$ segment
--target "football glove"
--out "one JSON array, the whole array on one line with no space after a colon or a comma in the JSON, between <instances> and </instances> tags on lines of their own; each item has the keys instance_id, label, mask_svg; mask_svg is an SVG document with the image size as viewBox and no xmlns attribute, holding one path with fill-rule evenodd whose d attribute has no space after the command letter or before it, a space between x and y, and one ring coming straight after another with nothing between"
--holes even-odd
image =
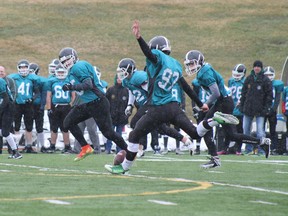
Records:
<instances>
[{"instance_id":1,"label":"football glove","mask_svg":"<svg viewBox=\"0 0 288 216\"><path fill-rule=\"evenodd\" d=\"M62 87L62 90L65 91L73 90L72 89L72 84L70 83L66 83L68 84L64 84Z\"/></svg>"},{"instance_id":2,"label":"football glove","mask_svg":"<svg viewBox=\"0 0 288 216\"><path fill-rule=\"evenodd\" d=\"M131 104L130 104L126 107L125 111L125 115L128 116L130 116L132 113L133 109L133 105Z\"/></svg>"}]
</instances>

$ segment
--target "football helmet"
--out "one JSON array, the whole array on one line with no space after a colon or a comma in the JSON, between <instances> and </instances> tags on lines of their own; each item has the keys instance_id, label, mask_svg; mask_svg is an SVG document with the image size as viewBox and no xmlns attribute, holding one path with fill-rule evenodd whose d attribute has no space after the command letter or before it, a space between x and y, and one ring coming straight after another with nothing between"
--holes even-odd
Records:
<instances>
[{"instance_id":1,"label":"football helmet","mask_svg":"<svg viewBox=\"0 0 288 216\"><path fill-rule=\"evenodd\" d=\"M266 75L272 82L274 80L275 76L275 71L273 67L269 66L268 66L264 68L264 75Z\"/></svg>"},{"instance_id":2,"label":"football helmet","mask_svg":"<svg viewBox=\"0 0 288 216\"><path fill-rule=\"evenodd\" d=\"M187 53L184 61L185 69L186 73L190 76L198 72L205 63L205 59L203 54L199 51L197 50L192 50L188 52Z\"/></svg>"},{"instance_id":3,"label":"football helmet","mask_svg":"<svg viewBox=\"0 0 288 216\"><path fill-rule=\"evenodd\" d=\"M243 64L239 64L235 65L235 66L232 71L232 77L233 77L235 81L240 81L246 74L246 66Z\"/></svg>"},{"instance_id":4,"label":"football helmet","mask_svg":"<svg viewBox=\"0 0 288 216\"><path fill-rule=\"evenodd\" d=\"M62 64L58 64L55 70L55 77L59 79L65 79L67 77L68 73L68 72L64 67Z\"/></svg>"},{"instance_id":5,"label":"football helmet","mask_svg":"<svg viewBox=\"0 0 288 216\"><path fill-rule=\"evenodd\" d=\"M23 59L19 61L17 65L17 69L19 74L22 76L27 76L29 73L29 64L28 60Z\"/></svg>"},{"instance_id":6,"label":"football helmet","mask_svg":"<svg viewBox=\"0 0 288 216\"><path fill-rule=\"evenodd\" d=\"M40 70L40 68L38 64L36 63L30 63L29 66L29 73L36 74L37 76Z\"/></svg>"},{"instance_id":7,"label":"football helmet","mask_svg":"<svg viewBox=\"0 0 288 216\"><path fill-rule=\"evenodd\" d=\"M153 37L149 42L148 45L150 49L156 49L160 50L165 53L165 54L170 55L171 51L171 46L169 41L166 37L162 36L157 36Z\"/></svg>"},{"instance_id":8,"label":"football helmet","mask_svg":"<svg viewBox=\"0 0 288 216\"><path fill-rule=\"evenodd\" d=\"M136 64L134 60L130 58L123 58L125 59L121 59L119 62L116 70L118 78L121 80L123 80L128 77L128 76L133 74L136 69Z\"/></svg>"},{"instance_id":9,"label":"football helmet","mask_svg":"<svg viewBox=\"0 0 288 216\"><path fill-rule=\"evenodd\" d=\"M49 65L48 66L48 71L50 75L55 75L55 70L58 65L59 63L60 65L60 61L57 59L53 59Z\"/></svg>"},{"instance_id":10,"label":"football helmet","mask_svg":"<svg viewBox=\"0 0 288 216\"><path fill-rule=\"evenodd\" d=\"M100 80L101 76L101 72L99 68L97 66L93 66L94 68L94 70L99 80Z\"/></svg>"},{"instance_id":11,"label":"football helmet","mask_svg":"<svg viewBox=\"0 0 288 216\"><path fill-rule=\"evenodd\" d=\"M59 58L60 62L64 67L65 68L68 70L78 61L78 57L77 53L73 48L67 47L65 48L63 48L59 53Z\"/></svg>"}]
</instances>

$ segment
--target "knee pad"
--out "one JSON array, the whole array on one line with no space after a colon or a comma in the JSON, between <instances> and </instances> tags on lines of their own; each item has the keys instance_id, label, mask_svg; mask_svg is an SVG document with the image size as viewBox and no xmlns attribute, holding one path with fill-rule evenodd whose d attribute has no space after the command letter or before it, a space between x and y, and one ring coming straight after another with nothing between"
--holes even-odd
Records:
<instances>
[{"instance_id":1,"label":"knee pad","mask_svg":"<svg viewBox=\"0 0 288 216\"><path fill-rule=\"evenodd\" d=\"M197 127L197 132L200 137L203 137L206 133L208 130L204 127L203 122L203 121L199 123Z\"/></svg>"},{"instance_id":2,"label":"knee pad","mask_svg":"<svg viewBox=\"0 0 288 216\"><path fill-rule=\"evenodd\" d=\"M128 151L135 153L138 152L139 144L129 142L127 143L128 145L128 149L127 147Z\"/></svg>"}]
</instances>

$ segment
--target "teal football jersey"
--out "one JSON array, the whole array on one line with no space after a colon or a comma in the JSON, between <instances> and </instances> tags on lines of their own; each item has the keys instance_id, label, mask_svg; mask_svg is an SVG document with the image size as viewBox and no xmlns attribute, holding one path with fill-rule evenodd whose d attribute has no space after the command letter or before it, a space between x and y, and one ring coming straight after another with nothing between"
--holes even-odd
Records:
<instances>
[{"instance_id":1,"label":"teal football jersey","mask_svg":"<svg viewBox=\"0 0 288 216\"><path fill-rule=\"evenodd\" d=\"M0 78L0 103L1 105L3 101L3 97L1 95L2 93L7 92L8 95L11 101L13 101L13 98L9 88L6 82L3 78Z\"/></svg>"},{"instance_id":2,"label":"teal football jersey","mask_svg":"<svg viewBox=\"0 0 288 216\"><path fill-rule=\"evenodd\" d=\"M233 115L238 116L243 116L243 112L242 114L237 106L240 101L242 89L245 79L245 77L244 76L241 80L237 81L232 77L228 80L228 87L230 90L231 94L234 104L235 107L233 111Z\"/></svg>"},{"instance_id":3,"label":"teal football jersey","mask_svg":"<svg viewBox=\"0 0 288 216\"><path fill-rule=\"evenodd\" d=\"M76 62L70 70L69 73L69 79L71 84L73 85L77 84L82 83L85 79L90 78L95 86L104 94L105 92L101 83L97 75L96 74L94 69L92 65L86 61L81 60L77 62ZM90 102L99 98L99 96L92 90L86 90L84 91L76 91L79 97L79 103L81 104Z\"/></svg>"},{"instance_id":4,"label":"teal football jersey","mask_svg":"<svg viewBox=\"0 0 288 216\"><path fill-rule=\"evenodd\" d=\"M282 96L282 100L284 104L285 112L284 114L287 116L288 116L288 86L286 86L283 92Z\"/></svg>"},{"instance_id":5,"label":"teal football jersey","mask_svg":"<svg viewBox=\"0 0 288 216\"><path fill-rule=\"evenodd\" d=\"M26 76L25 77L21 76L17 73L18 74L12 74L8 76L14 79L17 91L16 98L15 102L18 104L25 104L27 100L32 99L33 97L33 93L34 87L36 87L38 88L40 84L40 80L38 79L37 75L33 74L29 74Z\"/></svg>"},{"instance_id":6,"label":"teal football jersey","mask_svg":"<svg viewBox=\"0 0 288 216\"><path fill-rule=\"evenodd\" d=\"M132 93L135 98L135 99L139 106L143 106L147 101L147 91L144 90L141 86L143 83L148 82L148 76L146 72L144 71L135 71L130 79L127 78L122 81L122 86L128 88Z\"/></svg>"},{"instance_id":7,"label":"teal football jersey","mask_svg":"<svg viewBox=\"0 0 288 216\"><path fill-rule=\"evenodd\" d=\"M149 76L149 92L148 92L150 100L149 103L153 105L163 105L174 101L177 102L177 101L172 95L172 89L173 87L182 75L182 67L180 63L175 59L165 54L161 50L151 49L152 53L157 56L158 61L155 65L148 59L146 59L146 63Z\"/></svg>"},{"instance_id":8,"label":"teal football jersey","mask_svg":"<svg viewBox=\"0 0 288 216\"><path fill-rule=\"evenodd\" d=\"M192 83L191 83L193 87L193 89L197 94L198 92L198 98L202 101L200 102L205 103L208 99L210 95L210 94L201 87L197 79L192 80Z\"/></svg>"},{"instance_id":9,"label":"teal football jersey","mask_svg":"<svg viewBox=\"0 0 288 216\"><path fill-rule=\"evenodd\" d=\"M68 84L70 81L68 77L65 79L64 80L56 78L57 77L52 77L50 80L50 86L48 86L47 91L51 92L52 97L51 100L52 104L69 104L71 101L71 91L63 91L62 89L63 85Z\"/></svg>"},{"instance_id":10,"label":"teal football jersey","mask_svg":"<svg viewBox=\"0 0 288 216\"><path fill-rule=\"evenodd\" d=\"M280 80L273 80L272 82L273 94L272 107L273 107L276 94L278 93L282 93L284 89L284 83Z\"/></svg>"},{"instance_id":11,"label":"teal football jersey","mask_svg":"<svg viewBox=\"0 0 288 216\"><path fill-rule=\"evenodd\" d=\"M228 93L226 89L225 88L224 80L220 74L220 73L213 69L211 65L207 63L200 69L200 70L197 74L197 78L200 85L200 86L204 88L204 90L211 94L209 87L214 84L216 83L217 84L221 95L224 97L228 96Z\"/></svg>"},{"instance_id":12,"label":"teal football jersey","mask_svg":"<svg viewBox=\"0 0 288 216\"><path fill-rule=\"evenodd\" d=\"M46 100L46 98L42 98L42 97L46 97L47 87L47 81L48 79L44 77L36 75L38 79L38 86L40 93L36 99L34 100L33 104L36 105L40 105L42 101ZM45 104L44 105L45 107Z\"/></svg>"}]
</instances>

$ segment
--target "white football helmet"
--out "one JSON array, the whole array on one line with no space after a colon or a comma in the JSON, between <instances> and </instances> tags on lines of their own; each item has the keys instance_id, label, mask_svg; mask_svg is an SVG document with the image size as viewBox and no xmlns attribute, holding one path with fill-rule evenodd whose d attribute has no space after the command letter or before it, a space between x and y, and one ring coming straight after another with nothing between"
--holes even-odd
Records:
<instances>
[{"instance_id":1,"label":"white football helmet","mask_svg":"<svg viewBox=\"0 0 288 216\"><path fill-rule=\"evenodd\" d=\"M59 79L61 79L61 80L66 78L68 74L68 71L62 66L64 65L59 64L58 65L55 70L55 77Z\"/></svg>"},{"instance_id":2,"label":"white football helmet","mask_svg":"<svg viewBox=\"0 0 288 216\"><path fill-rule=\"evenodd\" d=\"M17 69L19 74L22 76L27 76L29 73L29 64L28 60L23 59L19 61L17 65Z\"/></svg>"},{"instance_id":3,"label":"white football helmet","mask_svg":"<svg viewBox=\"0 0 288 216\"><path fill-rule=\"evenodd\" d=\"M186 73L190 76L197 73L201 68L204 65L205 61L204 55L199 51L197 50L192 50L188 52L187 53L184 61L185 69Z\"/></svg>"},{"instance_id":4,"label":"white football helmet","mask_svg":"<svg viewBox=\"0 0 288 216\"><path fill-rule=\"evenodd\" d=\"M264 75L266 75L272 82L275 78L275 71L273 67L269 66L268 66L264 68Z\"/></svg>"},{"instance_id":5,"label":"white football helmet","mask_svg":"<svg viewBox=\"0 0 288 216\"><path fill-rule=\"evenodd\" d=\"M55 71L56 67L60 64L60 61L57 59L53 59L49 65L48 66L48 71L50 75L55 75Z\"/></svg>"},{"instance_id":6,"label":"white football helmet","mask_svg":"<svg viewBox=\"0 0 288 216\"><path fill-rule=\"evenodd\" d=\"M125 59L121 59L119 62L116 70L118 79L123 80L128 77L128 76L133 74L136 69L136 64L134 60L130 58L123 58Z\"/></svg>"},{"instance_id":7,"label":"white football helmet","mask_svg":"<svg viewBox=\"0 0 288 216\"><path fill-rule=\"evenodd\" d=\"M232 73L232 77L233 77L235 81L240 81L246 74L246 66L243 64L238 64L233 68Z\"/></svg>"}]
</instances>

